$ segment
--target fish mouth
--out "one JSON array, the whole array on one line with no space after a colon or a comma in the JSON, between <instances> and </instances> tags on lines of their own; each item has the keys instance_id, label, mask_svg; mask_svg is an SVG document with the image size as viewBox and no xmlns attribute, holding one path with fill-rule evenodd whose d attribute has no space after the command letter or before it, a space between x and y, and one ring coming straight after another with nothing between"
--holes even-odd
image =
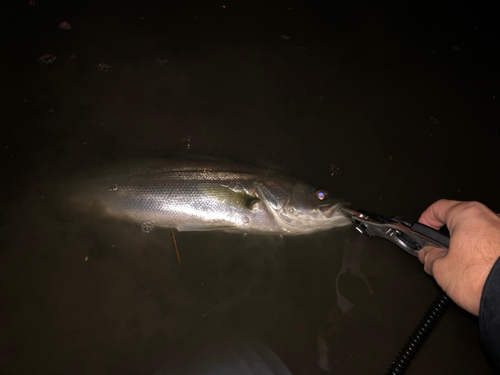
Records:
<instances>
[{"instance_id":1,"label":"fish mouth","mask_svg":"<svg viewBox=\"0 0 500 375\"><path fill-rule=\"evenodd\" d=\"M341 207L345 205L349 205L349 203L343 202L339 202L337 203L326 204L319 207L320 212L322 212L325 217L330 219L331 218L335 215L342 214L340 215L344 216L343 212L341 211Z\"/></svg>"},{"instance_id":2,"label":"fish mouth","mask_svg":"<svg viewBox=\"0 0 500 375\"><path fill-rule=\"evenodd\" d=\"M348 206L351 204L348 202L338 202L338 203L322 206L319 208L322 213L328 221L328 225L332 227L340 227L349 225L352 223L350 218L342 210L343 206Z\"/></svg>"},{"instance_id":3,"label":"fish mouth","mask_svg":"<svg viewBox=\"0 0 500 375\"><path fill-rule=\"evenodd\" d=\"M350 224L351 220L344 214L340 208L347 203L343 202L338 202L323 205L318 207L315 215L310 216L306 215L300 215L297 217L291 217L283 212L271 211L272 214L279 223L280 227L286 232L290 234L299 234L312 233L317 231L330 229L336 227L342 227Z\"/></svg>"}]
</instances>

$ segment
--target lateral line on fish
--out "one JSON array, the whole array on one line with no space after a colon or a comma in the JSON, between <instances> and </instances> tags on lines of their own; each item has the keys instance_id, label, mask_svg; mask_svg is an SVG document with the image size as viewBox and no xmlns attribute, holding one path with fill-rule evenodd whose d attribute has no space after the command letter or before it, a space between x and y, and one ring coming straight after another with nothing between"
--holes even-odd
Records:
<instances>
[{"instance_id":1,"label":"lateral line on fish","mask_svg":"<svg viewBox=\"0 0 500 375\"><path fill-rule=\"evenodd\" d=\"M259 176L257 173L243 173L236 171L233 172L229 171L208 171L204 172L203 170L196 170L169 171L168 172L162 171L157 171L151 172L150 171L133 173L126 176L129 177L136 177L147 176L149 177L153 175L162 177L162 179L167 177L167 176L171 179L185 179L183 175L198 173L201 176L208 176L211 174L226 175L230 178L227 179L233 179L232 175L239 174L241 180L248 180L253 179ZM122 174L117 176L109 176L105 177L108 179L115 177L115 178L122 177ZM191 177L190 179L196 180Z\"/></svg>"}]
</instances>

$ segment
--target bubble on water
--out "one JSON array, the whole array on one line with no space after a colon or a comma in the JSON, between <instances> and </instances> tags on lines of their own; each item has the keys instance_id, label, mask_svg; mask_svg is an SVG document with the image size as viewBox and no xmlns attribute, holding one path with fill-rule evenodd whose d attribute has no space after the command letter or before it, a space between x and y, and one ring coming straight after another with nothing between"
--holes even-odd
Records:
<instances>
[{"instance_id":1,"label":"bubble on water","mask_svg":"<svg viewBox=\"0 0 500 375\"><path fill-rule=\"evenodd\" d=\"M116 184L112 184L109 189L111 191L117 191L118 187Z\"/></svg>"},{"instance_id":2,"label":"bubble on water","mask_svg":"<svg viewBox=\"0 0 500 375\"><path fill-rule=\"evenodd\" d=\"M141 229L143 233L149 233L153 230L155 226L153 221L144 221L141 225Z\"/></svg>"},{"instance_id":3,"label":"bubble on water","mask_svg":"<svg viewBox=\"0 0 500 375\"><path fill-rule=\"evenodd\" d=\"M340 167L333 163L332 162L329 166L329 171L331 176L335 176L340 174Z\"/></svg>"},{"instance_id":4,"label":"bubble on water","mask_svg":"<svg viewBox=\"0 0 500 375\"><path fill-rule=\"evenodd\" d=\"M250 221L249 217L246 216L242 217L242 219L243 223L248 224Z\"/></svg>"},{"instance_id":5,"label":"bubble on water","mask_svg":"<svg viewBox=\"0 0 500 375\"><path fill-rule=\"evenodd\" d=\"M186 146L186 147L188 150L191 149L192 142L192 138L190 134L189 136L183 138L182 140Z\"/></svg>"},{"instance_id":6,"label":"bubble on water","mask_svg":"<svg viewBox=\"0 0 500 375\"><path fill-rule=\"evenodd\" d=\"M280 235L280 239L283 239L285 237L282 235Z\"/></svg>"},{"instance_id":7,"label":"bubble on water","mask_svg":"<svg viewBox=\"0 0 500 375\"><path fill-rule=\"evenodd\" d=\"M247 236L248 235L245 231L245 233L243 233L243 236Z\"/></svg>"}]
</instances>

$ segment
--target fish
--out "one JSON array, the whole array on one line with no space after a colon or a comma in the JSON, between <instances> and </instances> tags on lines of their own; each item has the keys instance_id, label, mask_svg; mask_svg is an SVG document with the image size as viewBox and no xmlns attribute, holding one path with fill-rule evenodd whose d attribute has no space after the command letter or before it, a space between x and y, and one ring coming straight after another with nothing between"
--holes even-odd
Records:
<instances>
[{"instance_id":1,"label":"fish","mask_svg":"<svg viewBox=\"0 0 500 375\"><path fill-rule=\"evenodd\" d=\"M219 230L261 234L297 235L311 233L352 224L339 208L347 202L331 195L325 190L317 189L297 179L271 169L224 160L206 158L201 160L177 159L146 159L112 163L81 175L64 191L73 207L82 210L90 210L94 207L100 207L100 211L106 215L139 223L146 232L155 227L175 228L180 231L202 231Z\"/></svg>"}]
</instances>

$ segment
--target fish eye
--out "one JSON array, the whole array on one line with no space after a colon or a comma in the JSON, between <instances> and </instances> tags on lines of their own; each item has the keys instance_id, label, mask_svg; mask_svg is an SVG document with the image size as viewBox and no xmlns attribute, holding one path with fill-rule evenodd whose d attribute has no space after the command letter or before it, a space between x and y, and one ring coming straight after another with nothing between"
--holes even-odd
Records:
<instances>
[{"instance_id":1,"label":"fish eye","mask_svg":"<svg viewBox=\"0 0 500 375\"><path fill-rule=\"evenodd\" d=\"M317 189L315 193L316 197L320 200L324 200L327 196L327 193L324 191L319 189L318 190Z\"/></svg>"}]
</instances>

